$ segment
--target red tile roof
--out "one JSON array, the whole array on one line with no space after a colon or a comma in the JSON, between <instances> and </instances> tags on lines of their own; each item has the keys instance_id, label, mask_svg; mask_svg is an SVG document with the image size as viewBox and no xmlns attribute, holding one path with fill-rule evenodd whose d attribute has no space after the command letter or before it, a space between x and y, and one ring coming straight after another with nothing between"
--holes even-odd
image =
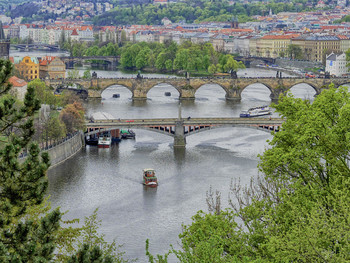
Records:
<instances>
[{"instance_id":1,"label":"red tile roof","mask_svg":"<svg viewBox=\"0 0 350 263\"><path fill-rule=\"evenodd\" d=\"M22 79L19 78L15 76L13 76L9 78L9 83L11 83L13 87L22 87L27 85L27 82Z\"/></svg>"}]
</instances>

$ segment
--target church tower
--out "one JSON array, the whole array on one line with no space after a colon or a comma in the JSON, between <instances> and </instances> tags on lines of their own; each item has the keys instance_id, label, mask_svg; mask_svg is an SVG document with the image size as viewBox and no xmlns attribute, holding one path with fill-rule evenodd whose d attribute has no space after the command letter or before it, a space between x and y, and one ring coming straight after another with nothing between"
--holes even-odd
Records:
<instances>
[{"instance_id":1,"label":"church tower","mask_svg":"<svg viewBox=\"0 0 350 263\"><path fill-rule=\"evenodd\" d=\"M231 28L236 29L237 29L239 24L238 21L237 17L235 16L233 16L231 22Z\"/></svg>"},{"instance_id":2,"label":"church tower","mask_svg":"<svg viewBox=\"0 0 350 263\"><path fill-rule=\"evenodd\" d=\"M0 58L7 59L9 59L10 41L11 40L6 39L5 36L2 23L0 20Z\"/></svg>"}]
</instances>

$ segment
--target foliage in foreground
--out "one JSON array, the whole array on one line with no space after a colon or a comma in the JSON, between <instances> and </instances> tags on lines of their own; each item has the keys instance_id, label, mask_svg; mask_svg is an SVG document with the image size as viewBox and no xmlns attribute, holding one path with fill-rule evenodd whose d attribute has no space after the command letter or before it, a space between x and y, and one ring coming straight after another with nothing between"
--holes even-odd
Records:
<instances>
[{"instance_id":1,"label":"foliage in foreground","mask_svg":"<svg viewBox=\"0 0 350 263\"><path fill-rule=\"evenodd\" d=\"M349 223L350 211L350 171L349 167L350 141L350 96L346 87L336 89L332 86L316 97L313 103L294 98L290 94L280 98L279 105L273 105L285 120L281 131L274 134L273 139L269 142L270 146L260 158L259 170L264 174L251 182L250 186L242 187L239 182L233 182L231 188L230 208L224 211L212 209L213 213L206 214L200 211L193 218L192 224L185 226L180 238L183 247L179 250L171 250L181 262L348 262L350 258L350 227Z\"/></svg>"},{"instance_id":2,"label":"foliage in foreground","mask_svg":"<svg viewBox=\"0 0 350 263\"><path fill-rule=\"evenodd\" d=\"M38 145L31 140L34 133L33 123L34 115L40 108L40 101L36 96L35 85L29 85L23 104L19 103L10 93L11 86L7 83L13 69L10 61L0 60L0 201L0 262L115 262L129 262L122 258L123 253L117 251L119 247L115 243L109 244L105 242L103 236L96 234L100 223L97 219L96 211L92 216L87 218L83 228L64 227L60 224L67 224L76 223L78 220L66 221L61 220L62 214L58 209L51 209L50 205L44 197L46 193L48 182L46 174L50 164L48 153L40 153ZM22 151L27 151L28 155L24 160L19 158Z\"/></svg>"}]
</instances>

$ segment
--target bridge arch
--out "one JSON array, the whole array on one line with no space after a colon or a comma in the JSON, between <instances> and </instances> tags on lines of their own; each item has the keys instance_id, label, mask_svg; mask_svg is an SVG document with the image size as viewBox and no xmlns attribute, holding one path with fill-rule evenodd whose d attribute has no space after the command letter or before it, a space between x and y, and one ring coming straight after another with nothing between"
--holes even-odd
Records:
<instances>
[{"instance_id":1,"label":"bridge arch","mask_svg":"<svg viewBox=\"0 0 350 263\"><path fill-rule=\"evenodd\" d=\"M115 94L119 94L118 98L121 97L121 99L126 99L124 98L131 99L132 99L133 94L131 89L126 86L117 84L116 85L112 85L104 89L101 93L101 97L106 99L111 98L113 98L114 93Z\"/></svg>"},{"instance_id":2,"label":"bridge arch","mask_svg":"<svg viewBox=\"0 0 350 263\"><path fill-rule=\"evenodd\" d=\"M317 88L312 82L306 81L298 81L294 83L291 86L287 87L286 88L285 93L290 91L293 88L298 85L307 85L309 86L315 91L316 95L320 94L320 88Z\"/></svg>"},{"instance_id":3,"label":"bridge arch","mask_svg":"<svg viewBox=\"0 0 350 263\"><path fill-rule=\"evenodd\" d=\"M153 91L157 92L156 89L162 89L163 84L164 85L170 86L173 91L174 89L178 92L179 98L181 95L181 87L178 86L173 84L174 83L168 83L167 81L163 81L151 86L146 90L147 98L149 98L149 95L153 95L151 94ZM164 90L168 91L168 88L163 88Z\"/></svg>"},{"instance_id":4,"label":"bridge arch","mask_svg":"<svg viewBox=\"0 0 350 263\"><path fill-rule=\"evenodd\" d=\"M224 92L224 97L227 97L229 93L229 88L231 87L226 87L226 86L221 84L221 83L213 81L212 81L208 83L205 83L201 84L196 87L195 86L195 90L194 95L198 94L198 91L204 88L205 88L205 86L211 85L215 85L217 87L221 88Z\"/></svg>"},{"instance_id":5,"label":"bridge arch","mask_svg":"<svg viewBox=\"0 0 350 263\"><path fill-rule=\"evenodd\" d=\"M269 96L271 98L277 97L278 99L279 94L276 94L276 90L272 88L269 84L262 82L254 82L256 83L251 83L239 88L238 94L241 99L242 97L242 93L250 87L252 87L254 85L264 86L270 93Z\"/></svg>"}]
</instances>

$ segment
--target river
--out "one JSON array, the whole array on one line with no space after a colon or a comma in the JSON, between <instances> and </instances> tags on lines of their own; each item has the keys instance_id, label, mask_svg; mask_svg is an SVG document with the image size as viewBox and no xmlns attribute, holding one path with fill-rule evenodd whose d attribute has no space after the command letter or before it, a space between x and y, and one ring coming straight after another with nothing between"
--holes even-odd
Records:
<instances>
[{"instance_id":1,"label":"river","mask_svg":"<svg viewBox=\"0 0 350 263\"><path fill-rule=\"evenodd\" d=\"M172 148L173 138L150 131L136 130L136 140L124 140L108 149L99 149L93 146L88 146L66 162L48 171L49 191L52 207L60 207L62 211L69 211L63 216L67 219L79 218L82 220L98 208L98 217L103 221L99 230L108 242L116 238L117 244L124 244L121 250L126 252L125 257L129 259L138 258L138 262L147 262L145 255L145 240L150 239L150 251L154 254L163 254L169 250L170 244L179 249L178 236L181 232L181 225L190 223L193 215L200 210L207 212L206 193L210 188L221 191L223 208L228 207L228 197L231 180L240 179L242 184L248 183L250 179L258 174L258 154L262 154L268 145L265 140L273 138L268 132L247 128L225 128L212 130L188 136L186 150ZM85 105L88 114L100 111L108 112L117 118L140 118L177 117L179 106L178 93L175 88L167 85L160 85L150 90L147 101L131 101L131 92L124 87L114 86L103 92L102 100L88 101ZM221 117L238 116L240 111L247 108L271 103L268 89L262 85L254 84L243 90L241 102L230 102L225 100L225 93L222 88L216 85L204 85L197 91L195 101L182 101L182 117ZM159 181L158 188L146 188L141 184L143 168L154 168ZM292 88L292 92L296 97L312 99L315 93L311 86L299 85ZM275 76L276 72L262 69L246 69L238 72L238 76ZM99 76L135 76L135 74L107 71L96 71ZM113 93L119 93L121 98L112 98ZM178 262L172 256L168 262ZM164 96L164 92L171 92L171 96ZM147 76L159 76L156 74L143 74Z\"/></svg>"}]
</instances>

